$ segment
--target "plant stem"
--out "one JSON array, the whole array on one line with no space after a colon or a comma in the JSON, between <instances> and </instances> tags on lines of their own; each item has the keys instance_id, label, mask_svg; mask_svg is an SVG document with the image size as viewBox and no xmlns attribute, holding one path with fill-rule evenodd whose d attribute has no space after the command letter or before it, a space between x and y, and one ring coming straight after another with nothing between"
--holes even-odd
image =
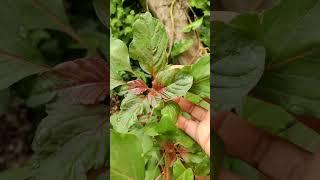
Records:
<instances>
[{"instance_id":1,"label":"plant stem","mask_svg":"<svg viewBox=\"0 0 320 180\"><path fill-rule=\"evenodd\" d=\"M175 40L175 26L173 14L174 6L176 2L176 0L172 0L170 8L170 14L171 24L171 28L172 38L170 42L168 54L168 57L170 57L171 52L173 44Z\"/></svg>"},{"instance_id":2,"label":"plant stem","mask_svg":"<svg viewBox=\"0 0 320 180\"><path fill-rule=\"evenodd\" d=\"M267 65L266 67L266 71L271 71L284 65L298 60L304 58L304 57L313 53L313 50L309 50L311 51L307 51L303 53L288 59L281 61L272 64L272 63Z\"/></svg>"}]
</instances>

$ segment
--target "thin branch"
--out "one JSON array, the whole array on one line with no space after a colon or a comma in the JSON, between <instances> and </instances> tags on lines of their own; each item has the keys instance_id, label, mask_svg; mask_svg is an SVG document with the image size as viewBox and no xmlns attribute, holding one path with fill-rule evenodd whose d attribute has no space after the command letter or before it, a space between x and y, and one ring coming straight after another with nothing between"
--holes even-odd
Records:
<instances>
[{"instance_id":1,"label":"thin branch","mask_svg":"<svg viewBox=\"0 0 320 180\"><path fill-rule=\"evenodd\" d=\"M196 18L194 19L198 19L198 18L195 12L188 2L188 0L186 3L188 7L193 14L193 16Z\"/></svg>"},{"instance_id":2,"label":"thin branch","mask_svg":"<svg viewBox=\"0 0 320 180\"><path fill-rule=\"evenodd\" d=\"M146 8L148 12L150 12L149 7L149 0L146 0Z\"/></svg>"},{"instance_id":3,"label":"thin branch","mask_svg":"<svg viewBox=\"0 0 320 180\"><path fill-rule=\"evenodd\" d=\"M208 53L207 48L202 48L202 44L198 33L197 30L193 30L193 32L196 38L197 42L197 53L193 55L192 59L191 60L191 64L193 64L196 58L197 57L198 57L200 53L201 55L203 51L206 53ZM187 1L187 5L189 9L190 9L193 14L195 18L196 21L198 18L191 6L190 6ZM186 11L184 11L185 14L190 24L192 23L192 20L191 19Z\"/></svg>"},{"instance_id":4,"label":"thin branch","mask_svg":"<svg viewBox=\"0 0 320 180\"><path fill-rule=\"evenodd\" d=\"M170 12L171 26L171 30L172 38L170 42L168 54L168 58L170 56L173 44L175 40L175 26L173 14L174 6L176 2L176 0L172 0L170 8Z\"/></svg>"},{"instance_id":5,"label":"thin branch","mask_svg":"<svg viewBox=\"0 0 320 180\"><path fill-rule=\"evenodd\" d=\"M313 50L309 50L311 51L308 51L298 55L285 60L277 62L278 63L273 63L272 65L272 63L266 66L266 71L271 71L275 69L280 67L289 63L291 63L298 60L303 58L313 53Z\"/></svg>"}]
</instances>

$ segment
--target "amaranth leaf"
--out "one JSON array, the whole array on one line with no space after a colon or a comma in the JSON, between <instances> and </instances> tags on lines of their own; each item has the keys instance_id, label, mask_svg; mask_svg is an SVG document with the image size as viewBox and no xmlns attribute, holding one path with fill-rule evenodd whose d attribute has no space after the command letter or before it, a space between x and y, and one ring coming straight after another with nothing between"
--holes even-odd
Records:
<instances>
[{"instance_id":1,"label":"amaranth leaf","mask_svg":"<svg viewBox=\"0 0 320 180\"><path fill-rule=\"evenodd\" d=\"M107 95L109 91L107 87L108 75L108 70L107 63L102 58L99 57L95 58L81 59L70 61L60 64L53 68L53 70L40 75L36 80L27 102L30 106L34 106L46 103L50 101L54 96L58 95L70 100L71 102L84 104L86 105L91 104L95 104L103 100Z\"/></svg>"}]
</instances>

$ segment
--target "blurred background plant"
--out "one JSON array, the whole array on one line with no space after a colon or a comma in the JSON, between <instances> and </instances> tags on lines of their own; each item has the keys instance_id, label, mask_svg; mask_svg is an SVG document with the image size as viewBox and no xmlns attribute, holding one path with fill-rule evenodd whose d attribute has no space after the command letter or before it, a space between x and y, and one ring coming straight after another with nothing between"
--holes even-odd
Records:
<instances>
[{"instance_id":1,"label":"blurred background plant","mask_svg":"<svg viewBox=\"0 0 320 180\"><path fill-rule=\"evenodd\" d=\"M44 118L48 116L46 105L54 100L50 99L42 102L36 105L30 105L30 98L33 94L34 88L45 88L36 94L44 93L45 90L48 93L65 88L60 81L56 81L48 78L38 79L44 74L50 74L50 70L57 65L68 62L72 64L73 60L81 58L100 57L107 58L107 42L108 30L104 24L100 21L97 15L98 13L94 3L102 3L97 1L93 2L90 0L57 0L48 2L33 0L31 1L12 1L4 2L1 8L2 16L0 20L1 25L0 36L2 40L0 44L0 119L0 171L22 167L32 160L32 156L34 152L32 145L39 124ZM54 81L57 86L46 90ZM42 66L43 70L38 71ZM78 73L82 73L80 69Z\"/></svg>"}]
</instances>

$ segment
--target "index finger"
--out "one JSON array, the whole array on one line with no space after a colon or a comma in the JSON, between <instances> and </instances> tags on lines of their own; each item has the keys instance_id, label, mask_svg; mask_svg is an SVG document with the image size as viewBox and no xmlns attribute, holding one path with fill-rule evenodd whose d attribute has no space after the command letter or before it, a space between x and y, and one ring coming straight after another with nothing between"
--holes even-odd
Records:
<instances>
[{"instance_id":1,"label":"index finger","mask_svg":"<svg viewBox=\"0 0 320 180\"><path fill-rule=\"evenodd\" d=\"M210 118L210 113L205 109L197 105L192 103L184 98L181 97L175 100L184 112L186 112L190 114L195 118L200 121L204 120L205 119Z\"/></svg>"},{"instance_id":2,"label":"index finger","mask_svg":"<svg viewBox=\"0 0 320 180\"><path fill-rule=\"evenodd\" d=\"M296 145L275 136L273 136L262 130L255 127L239 117L232 113L218 113L214 119L214 130L217 135L220 136L224 144L226 152L231 155L239 158L247 162L270 178L275 179L287 180L300 179L305 175L305 167L312 157L312 153L305 150Z\"/></svg>"}]
</instances>

